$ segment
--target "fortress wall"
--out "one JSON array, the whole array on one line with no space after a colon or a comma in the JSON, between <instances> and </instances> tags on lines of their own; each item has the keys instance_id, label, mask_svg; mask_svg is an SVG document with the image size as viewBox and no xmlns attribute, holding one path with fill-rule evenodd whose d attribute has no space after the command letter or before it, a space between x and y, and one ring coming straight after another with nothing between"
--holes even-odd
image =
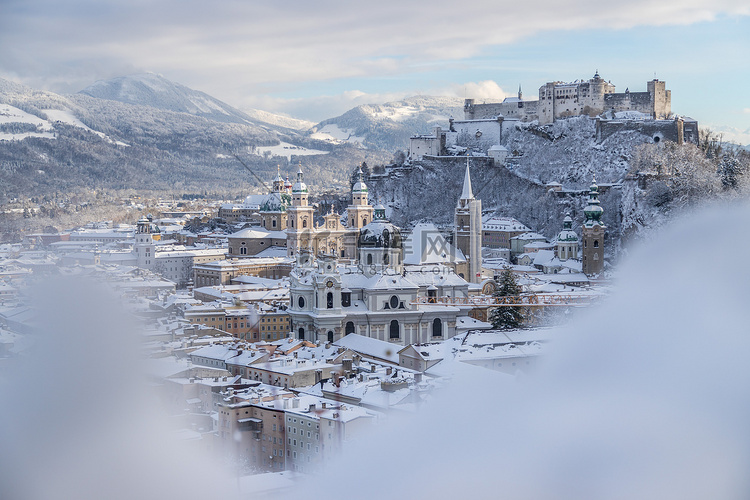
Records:
<instances>
[{"instance_id":1,"label":"fortress wall","mask_svg":"<svg viewBox=\"0 0 750 500\"><path fill-rule=\"evenodd\" d=\"M652 142L660 142L664 140L668 140L681 144L686 140L693 143L692 136L689 138L684 137L683 120L646 120L642 121L630 120L597 120L596 127L596 140L600 143L612 135L618 132L631 130L636 131L652 138Z\"/></svg>"}]
</instances>

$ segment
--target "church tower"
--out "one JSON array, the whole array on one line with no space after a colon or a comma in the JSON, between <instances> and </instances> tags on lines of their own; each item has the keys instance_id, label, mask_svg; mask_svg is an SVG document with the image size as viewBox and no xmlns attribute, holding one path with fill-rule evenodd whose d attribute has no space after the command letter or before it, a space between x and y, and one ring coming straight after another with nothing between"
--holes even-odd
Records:
<instances>
[{"instance_id":1,"label":"church tower","mask_svg":"<svg viewBox=\"0 0 750 500\"><path fill-rule=\"evenodd\" d=\"M583 250L583 255L582 270L587 276L598 275L603 270L604 244L604 235L607 227L600 221L604 210L600 205L598 187L594 179L590 188L588 205L584 208L585 220L582 228Z\"/></svg>"},{"instance_id":2,"label":"church tower","mask_svg":"<svg viewBox=\"0 0 750 500\"><path fill-rule=\"evenodd\" d=\"M151 230L151 220L145 216L138 220L136 230L134 250L135 250L137 267L144 269L152 269L155 257L155 246Z\"/></svg>"},{"instance_id":3,"label":"church tower","mask_svg":"<svg viewBox=\"0 0 750 500\"><path fill-rule=\"evenodd\" d=\"M455 211L454 220L454 245L463 252L468 261L469 267L469 276L464 277L467 281L478 283L481 279L481 268L482 264L481 249L481 201L475 198L472 191L468 155L467 160L463 189Z\"/></svg>"},{"instance_id":4,"label":"church tower","mask_svg":"<svg viewBox=\"0 0 750 500\"><path fill-rule=\"evenodd\" d=\"M308 204L308 189L303 180L303 173L300 165L297 175L297 180L292 187L292 201L291 206L287 208L287 257L295 257L299 249L308 249L312 246L314 208Z\"/></svg>"},{"instance_id":5,"label":"church tower","mask_svg":"<svg viewBox=\"0 0 750 500\"><path fill-rule=\"evenodd\" d=\"M563 230L558 235L556 241L556 250L557 256L560 261L564 261L570 259L578 259L579 242L577 234L572 229L573 220L567 213L563 223Z\"/></svg>"},{"instance_id":6,"label":"church tower","mask_svg":"<svg viewBox=\"0 0 750 500\"><path fill-rule=\"evenodd\" d=\"M363 180L363 173L360 165L358 171L358 182L355 183L352 189L352 204L347 208L348 220L348 227L360 229L369 223L373 218L373 207L368 204L368 189Z\"/></svg>"},{"instance_id":7,"label":"church tower","mask_svg":"<svg viewBox=\"0 0 750 500\"><path fill-rule=\"evenodd\" d=\"M347 208L347 230L344 236L344 252L343 256L351 260L356 260L358 253L358 241L361 229L373 220L373 206L369 204L367 185L364 183L361 163L358 169L358 180L352 188L352 202Z\"/></svg>"},{"instance_id":8,"label":"church tower","mask_svg":"<svg viewBox=\"0 0 750 500\"><path fill-rule=\"evenodd\" d=\"M277 165L277 176L273 182L273 189L271 193L266 196L260 207L259 213L262 227L270 231L282 231L288 226L286 209L291 202L291 195L286 192L284 179L281 177Z\"/></svg>"}]
</instances>

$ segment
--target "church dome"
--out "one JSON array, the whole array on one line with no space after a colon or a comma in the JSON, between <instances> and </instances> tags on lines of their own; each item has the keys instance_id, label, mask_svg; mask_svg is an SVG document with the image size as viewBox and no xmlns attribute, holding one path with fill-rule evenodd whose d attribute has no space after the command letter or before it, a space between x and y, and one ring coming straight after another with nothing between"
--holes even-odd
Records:
<instances>
[{"instance_id":1,"label":"church dome","mask_svg":"<svg viewBox=\"0 0 750 500\"><path fill-rule=\"evenodd\" d=\"M572 221L571 216L567 215L564 220L563 225L563 230L558 234L557 239L558 242L566 242L564 243L573 242L578 242L578 237L576 233L572 229Z\"/></svg>"},{"instance_id":2,"label":"church dome","mask_svg":"<svg viewBox=\"0 0 750 500\"><path fill-rule=\"evenodd\" d=\"M260 204L260 212L281 212L286 211L286 209L291 203L291 199L289 195L281 192L272 192L265 196L265 197Z\"/></svg>"}]
</instances>

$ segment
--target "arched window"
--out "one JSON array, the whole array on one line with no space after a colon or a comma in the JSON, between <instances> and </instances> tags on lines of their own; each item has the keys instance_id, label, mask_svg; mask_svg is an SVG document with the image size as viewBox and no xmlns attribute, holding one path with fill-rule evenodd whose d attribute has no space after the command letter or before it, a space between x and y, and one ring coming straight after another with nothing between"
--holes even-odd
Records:
<instances>
[{"instance_id":1,"label":"arched window","mask_svg":"<svg viewBox=\"0 0 750 500\"><path fill-rule=\"evenodd\" d=\"M599 242L598 240L594 240L593 244L594 248L598 248L599 246Z\"/></svg>"},{"instance_id":2,"label":"arched window","mask_svg":"<svg viewBox=\"0 0 750 500\"><path fill-rule=\"evenodd\" d=\"M294 228L294 219L292 219L290 220L291 224L291 227Z\"/></svg>"},{"instance_id":3,"label":"arched window","mask_svg":"<svg viewBox=\"0 0 750 500\"><path fill-rule=\"evenodd\" d=\"M333 307L333 294L332 292L328 292L327 295L327 307L328 309L332 309Z\"/></svg>"},{"instance_id":4,"label":"arched window","mask_svg":"<svg viewBox=\"0 0 750 500\"><path fill-rule=\"evenodd\" d=\"M435 318L433 322L432 335L434 337L441 337L442 335L442 322L440 318Z\"/></svg>"},{"instance_id":5,"label":"arched window","mask_svg":"<svg viewBox=\"0 0 750 500\"><path fill-rule=\"evenodd\" d=\"M231 246L229 246L228 251L229 254L232 254L233 252L233 247Z\"/></svg>"},{"instance_id":6,"label":"arched window","mask_svg":"<svg viewBox=\"0 0 750 500\"><path fill-rule=\"evenodd\" d=\"M399 323L397 320L393 320L390 322L389 333L389 338L392 339L399 339L400 337L400 328Z\"/></svg>"},{"instance_id":7,"label":"arched window","mask_svg":"<svg viewBox=\"0 0 750 500\"><path fill-rule=\"evenodd\" d=\"M598 261L598 253L595 253L593 256L593 260L596 261Z\"/></svg>"},{"instance_id":8,"label":"arched window","mask_svg":"<svg viewBox=\"0 0 750 500\"><path fill-rule=\"evenodd\" d=\"M298 336L299 340L304 340L305 338L305 332L304 328L300 327L298 331Z\"/></svg>"},{"instance_id":9,"label":"arched window","mask_svg":"<svg viewBox=\"0 0 750 500\"><path fill-rule=\"evenodd\" d=\"M242 255L246 255L247 253L247 248L246 246L242 246L240 249L240 254Z\"/></svg>"},{"instance_id":10,"label":"arched window","mask_svg":"<svg viewBox=\"0 0 750 500\"><path fill-rule=\"evenodd\" d=\"M347 335L351 334L355 332L355 326L353 322L351 321L350 321L346 323L345 328L345 335Z\"/></svg>"},{"instance_id":11,"label":"arched window","mask_svg":"<svg viewBox=\"0 0 750 500\"><path fill-rule=\"evenodd\" d=\"M372 265L373 261L372 254L367 253L367 263L368 265Z\"/></svg>"},{"instance_id":12,"label":"arched window","mask_svg":"<svg viewBox=\"0 0 750 500\"><path fill-rule=\"evenodd\" d=\"M266 225L266 221L264 218L262 222L263 227L267 226Z\"/></svg>"},{"instance_id":13,"label":"arched window","mask_svg":"<svg viewBox=\"0 0 750 500\"><path fill-rule=\"evenodd\" d=\"M363 225L367 225L367 217L363 217Z\"/></svg>"},{"instance_id":14,"label":"arched window","mask_svg":"<svg viewBox=\"0 0 750 500\"><path fill-rule=\"evenodd\" d=\"M307 220L305 219L303 219L302 223L302 227L305 228L307 228Z\"/></svg>"},{"instance_id":15,"label":"arched window","mask_svg":"<svg viewBox=\"0 0 750 500\"><path fill-rule=\"evenodd\" d=\"M274 220L276 219L272 220L272 227L274 227L275 229L276 225L276 220Z\"/></svg>"},{"instance_id":16,"label":"arched window","mask_svg":"<svg viewBox=\"0 0 750 500\"><path fill-rule=\"evenodd\" d=\"M333 331L330 331L330 329L327 333L327 338L328 342L332 343L334 340L334 335Z\"/></svg>"}]
</instances>

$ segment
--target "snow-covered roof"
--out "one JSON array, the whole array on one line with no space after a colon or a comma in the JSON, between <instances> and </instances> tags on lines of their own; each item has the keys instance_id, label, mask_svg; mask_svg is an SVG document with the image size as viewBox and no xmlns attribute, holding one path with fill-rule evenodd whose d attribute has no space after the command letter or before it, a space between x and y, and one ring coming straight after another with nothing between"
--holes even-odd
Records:
<instances>
[{"instance_id":1,"label":"snow-covered roof","mask_svg":"<svg viewBox=\"0 0 750 500\"><path fill-rule=\"evenodd\" d=\"M389 361L395 364L398 364L398 350L402 347L391 343L373 338L352 333L338 340L334 344L347 348L363 355Z\"/></svg>"},{"instance_id":2,"label":"snow-covered roof","mask_svg":"<svg viewBox=\"0 0 750 500\"><path fill-rule=\"evenodd\" d=\"M404 256L403 263L409 265L433 264L451 262L466 262L465 257L461 251L445 239L434 224L430 223L419 223L413 229L411 233L405 240L403 245L404 251Z\"/></svg>"}]
</instances>

